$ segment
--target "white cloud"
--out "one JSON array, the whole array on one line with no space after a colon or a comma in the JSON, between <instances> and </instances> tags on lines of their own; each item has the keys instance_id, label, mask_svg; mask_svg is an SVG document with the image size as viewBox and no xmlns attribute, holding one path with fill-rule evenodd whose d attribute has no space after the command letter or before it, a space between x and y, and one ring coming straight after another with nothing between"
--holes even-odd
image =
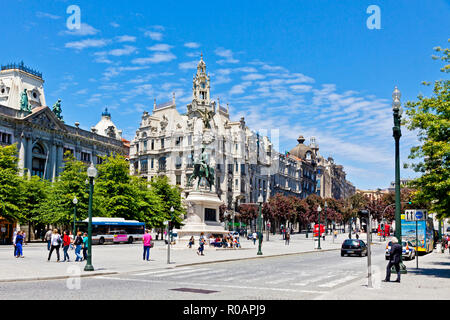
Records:
<instances>
[{"instance_id":1,"label":"white cloud","mask_svg":"<svg viewBox=\"0 0 450 320\"><path fill-rule=\"evenodd\" d=\"M184 70L191 69L191 70L196 68L198 63L198 61L195 61L194 59L194 61L179 63L178 67L180 68L178 69Z\"/></svg>"},{"instance_id":2,"label":"white cloud","mask_svg":"<svg viewBox=\"0 0 450 320\"><path fill-rule=\"evenodd\" d=\"M41 18L48 18L53 20L57 20L62 18L59 16L48 13L43 12L39 11L37 12L36 13L36 17Z\"/></svg>"},{"instance_id":3,"label":"white cloud","mask_svg":"<svg viewBox=\"0 0 450 320\"><path fill-rule=\"evenodd\" d=\"M290 86L291 89L297 92L310 92L312 90L312 86L308 85L294 85Z\"/></svg>"},{"instance_id":4,"label":"white cloud","mask_svg":"<svg viewBox=\"0 0 450 320\"><path fill-rule=\"evenodd\" d=\"M195 42L188 42L184 44L185 47L193 49L201 47L200 46L200 44Z\"/></svg>"},{"instance_id":5,"label":"white cloud","mask_svg":"<svg viewBox=\"0 0 450 320\"><path fill-rule=\"evenodd\" d=\"M80 36L93 35L97 34L100 31L89 25L85 23L81 23L80 27L79 29L67 30L61 33L63 34Z\"/></svg>"},{"instance_id":6,"label":"white cloud","mask_svg":"<svg viewBox=\"0 0 450 320\"><path fill-rule=\"evenodd\" d=\"M242 80L248 80L252 81L253 80L258 80L266 78L264 77L266 76L259 74L255 73L251 73L249 74L248 74L242 77Z\"/></svg>"},{"instance_id":7,"label":"white cloud","mask_svg":"<svg viewBox=\"0 0 450 320\"><path fill-rule=\"evenodd\" d=\"M113 77L117 76L122 73L126 71L136 71L148 68L149 67L141 67L135 66L131 67L108 67L103 74L104 77L103 80L108 80Z\"/></svg>"},{"instance_id":8,"label":"white cloud","mask_svg":"<svg viewBox=\"0 0 450 320\"><path fill-rule=\"evenodd\" d=\"M117 28L121 26L119 24L115 22L111 22L110 25L115 28Z\"/></svg>"},{"instance_id":9,"label":"white cloud","mask_svg":"<svg viewBox=\"0 0 450 320\"><path fill-rule=\"evenodd\" d=\"M66 43L65 46L67 48L73 48L79 50L80 50L91 47L102 47L107 45L108 44L108 40L102 39L87 39L79 41L71 42Z\"/></svg>"},{"instance_id":10,"label":"white cloud","mask_svg":"<svg viewBox=\"0 0 450 320\"><path fill-rule=\"evenodd\" d=\"M136 37L135 36L123 35L124 36L120 36L116 37L117 42L121 43L124 42L134 42L136 41Z\"/></svg>"},{"instance_id":11,"label":"white cloud","mask_svg":"<svg viewBox=\"0 0 450 320\"><path fill-rule=\"evenodd\" d=\"M166 52L170 51L171 47L172 48L174 47L167 44L164 44L160 43L162 44L156 44L150 47L147 47L148 50L153 51L162 51Z\"/></svg>"},{"instance_id":12,"label":"white cloud","mask_svg":"<svg viewBox=\"0 0 450 320\"><path fill-rule=\"evenodd\" d=\"M226 59L218 60L217 62L218 64L229 63L237 63L240 61L238 60L233 58L233 53L231 50L220 47L215 50L216 55L217 55Z\"/></svg>"},{"instance_id":13,"label":"white cloud","mask_svg":"<svg viewBox=\"0 0 450 320\"><path fill-rule=\"evenodd\" d=\"M230 89L229 94L232 95L236 94L240 94L244 93L246 88L251 85L251 82L249 81L242 83L238 85L235 85Z\"/></svg>"},{"instance_id":14,"label":"white cloud","mask_svg":"<svg viewBox=\"0 0 450 320\"><path fill-rule=\"evenodd\" d=\"M109 55L118 56L129 55L137 51L137 48L133 46L125 45L123 48L110 50L108 53Z\"/></svg>"},{"instance_id":15,"label":"white cloud","mask_svg":"<svg viewBox=\"0 0 450 320\"><path fill-rule=\"evenodd\" d=\"M152 55L152 56L144 58L137 58L132 60L133 65L134 64L139 64L143 65L144 64L155 63L168 62L172 60L176 59L176 56L169 52L166 53L162 52L157 52Z\"/></svg>"},{"instance_id":16,"label":"white cloud","mask_svg":"<svg viewBox=\"0 0 450 320\"><path fill-rule=\"evenodd\" d=\"M149 37L153 40L159 41L162 40L163 34L161 32L151 31L146 31L144 34L144 36Z\"/></svg>"}]
</instances>

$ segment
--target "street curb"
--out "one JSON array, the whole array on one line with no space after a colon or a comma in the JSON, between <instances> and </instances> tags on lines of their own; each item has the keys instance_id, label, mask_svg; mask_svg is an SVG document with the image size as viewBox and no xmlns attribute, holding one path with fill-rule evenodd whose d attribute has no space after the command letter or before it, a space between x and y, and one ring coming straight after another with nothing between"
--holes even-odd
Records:
<instances>
[{"instance_id":1,"label":"street curb","mask_svg":"<svg viewBox=\"0 0 450 320\"><path fill-rule=\"evenodd\" d=\"M0 279L0 283L23 282L30 281L56 280L61 280L71 278L81 277L79 278L87 277L100 276L107 275L120 274L120 273L116 271L117 272L106 272L91 274L83 274L76 276L71 275L57 276L32 277L31 278L11 279Z\"/></svg>"},{"instance_id":2,"label":"street curb","mask_svg":"<svg viewBox=\"0 0 450 320\"><path fill-rule=\"evenodd\" d=\"M209 261L202 261L190 263L181 264L172 266L160 267L148 269L148 268L139 270L125 271L116 271L93 273L88 273L82 274L76 277L91 277L108 275L119 274L124 274L157 270L172 269L182 267L199 265L229 262L244 260L262 259L265 258L278 257L296 255L309 254L319 252L338 251L341 248L336 248L334 249L322 249L319 251L318 250L297 252L277 254L257 256L253 257L248 257L219 260ZM34 277L30 278L16 279L0 279L0 283L31 281L54 280L59 280L71 278L75 277L71 275L63 275L65 276ZM376 243L372 242L372 244L379 244L381 243Z\"/></svg>"}]
</instances>

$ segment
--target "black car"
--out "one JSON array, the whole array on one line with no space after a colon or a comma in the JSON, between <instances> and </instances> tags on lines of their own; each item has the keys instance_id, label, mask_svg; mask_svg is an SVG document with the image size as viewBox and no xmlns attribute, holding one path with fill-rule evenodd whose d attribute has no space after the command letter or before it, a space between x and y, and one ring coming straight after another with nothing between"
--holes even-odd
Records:
<instances>
[{"instance_id":1,"label":"black car","mask_svg":"<svg viewBox=\"0 0 450 320\"><path fill-rule=\"evenodd\" d=\"M343 243L341 249L341 256L344 256L345 254L350 255L354 254L360 256L367 256L368 253L367 248L365 242L359 239L346 239Z\"/></svg>"}]
</instances>

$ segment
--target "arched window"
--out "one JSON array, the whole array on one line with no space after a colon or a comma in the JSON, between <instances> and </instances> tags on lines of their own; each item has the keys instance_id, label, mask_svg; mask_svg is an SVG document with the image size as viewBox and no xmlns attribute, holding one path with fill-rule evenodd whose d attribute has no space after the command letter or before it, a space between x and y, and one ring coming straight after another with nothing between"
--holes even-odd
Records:
<instances>
[{"instance_id":1,"label":"arched window","mask_svg":"<svg viewBox=\"0 0 450 320\"><path fill-rule=\"evenodd\" d=\"M32 152L35 154L40 154L45 155L44 148L39 144L35 144L32 149Z\"/></svg>"}]
</instances>

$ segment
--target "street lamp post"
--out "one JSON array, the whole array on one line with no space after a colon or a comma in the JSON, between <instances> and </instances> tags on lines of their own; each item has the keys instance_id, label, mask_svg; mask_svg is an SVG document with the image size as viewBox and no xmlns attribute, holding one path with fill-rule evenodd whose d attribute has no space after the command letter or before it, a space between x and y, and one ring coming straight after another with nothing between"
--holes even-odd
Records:
<instances>
[{"instance_id":1,"label":"street lamp post","mask_svg":"<svg viewBox=\"0 0 450 320\"><path fill-rule=\"evenodd\" d=\"M167 234L168 236L167 240L168 242L167 259L167 264L170 264L170 253L171 235L171 227L173 216L174 209L173 206L170 209L170 220L167 225L168 225L168 230Z\"/></svg>"},{"instance_id":2,"label":"street lamp post","mask_svg":"<svg viewBox=\"0 0 450 320\"><path fill-rule=\"evenodd\" d=\"M77 207L78 200L75 195L73 202L74 206L74 210L73 227L73 235L75 239L76 233L76 205Z\"/></svg>"},{"instance_id":3,"label":"street lamp post","mask_svg":"<svg viewBox=\"0 0 450 320\"><path fill-rule=\"evenodd\" d=\"M90 166L87 170L87 174L89 179L89 203L88 212L89 216L88 231L88 249L87 262L84 271L94 271L94 267L92 265L92 208L94 180L94 179L97 175L97 170L94 166L92 162Z\"/></svg>"},{"instance_id":4,"label":"street lamp post","mask_svg":"<svg viewBox=\"0 0 450 320\"><path fill-rule=\"evenodd\" d=\"M367 220L367 251L368 271L368 288L372 288L372 282L371 263L371 222L370 211L368 210L361 210L360 212L364 218L365 216Z\"/></svg>"},{"instance_id":5,"label":"street lamp post","mask_svg":"<svg viewBox=\"0 0 450 320\"><path fill-rule=\"evenodd\" d=\"M395 223L396 221L395 235L401 245L402 244L401 219L401 211L400 188L400 162L399 145L401 134L401 104L400 100L401 94L396 86L392 94L393 101L392 103L394 123L393 131L393 135L395 142ZM402 257L400 255L400 265L401 273L406 273L406 268L402 261Z\"/></svg>"},{"instance_id":6,"label":"street lamp post","mask_svg":"<svg viewBox=\"0 0 450 320\"><path fill-rule=\"evenodd\" d=\"M352 223L353 217L350 217L349 222L349 239L351 239L352 229L353 224ZM350 208L351 208L350 214L352 214L353 210L353 208L352 204L350 204Z\"/></svg>"},{"instance_id":7,"label":"street lamp post","mask_svg":"<svg viewBox=\"0 0 450 320\"><path fill-rule=\"evenodd\" d=\"M326 213L327 209L327 203L325 200L324 204L324 208L325 224L325 229L324 229L325 231L323 236L323 240L325 240L325 236L327 233L327 217Z\"/></svg>"},{"instance_id":8,"label":"street lamp post","mask_svg":"<svg viewBox=\"0 0 450 320\"><path fill-rule=\"evenodd\" d=\"M318 248L316 249L321 250L320 241L321 234L320 231L321 230L320 225L321 221L320 220L320 213L322 209L321 210L320 204L317 209L318 213Z\"/></svg>"},{"instance_id":9,"label":"street lamp post","mask_svg":"<svg viewBox=\"0 0 450 320\"><path fill-rule=\"evenodd\" d=\"M257 255L261 255L263 254L261 250L262 242L262 219L261 214L262 216L262 210L263 198L261 194L260 194L258 198L259 209L258 220L258 230L259 228L258 237L258 241L259 243Z\"/></svg>"}]
</instances>

